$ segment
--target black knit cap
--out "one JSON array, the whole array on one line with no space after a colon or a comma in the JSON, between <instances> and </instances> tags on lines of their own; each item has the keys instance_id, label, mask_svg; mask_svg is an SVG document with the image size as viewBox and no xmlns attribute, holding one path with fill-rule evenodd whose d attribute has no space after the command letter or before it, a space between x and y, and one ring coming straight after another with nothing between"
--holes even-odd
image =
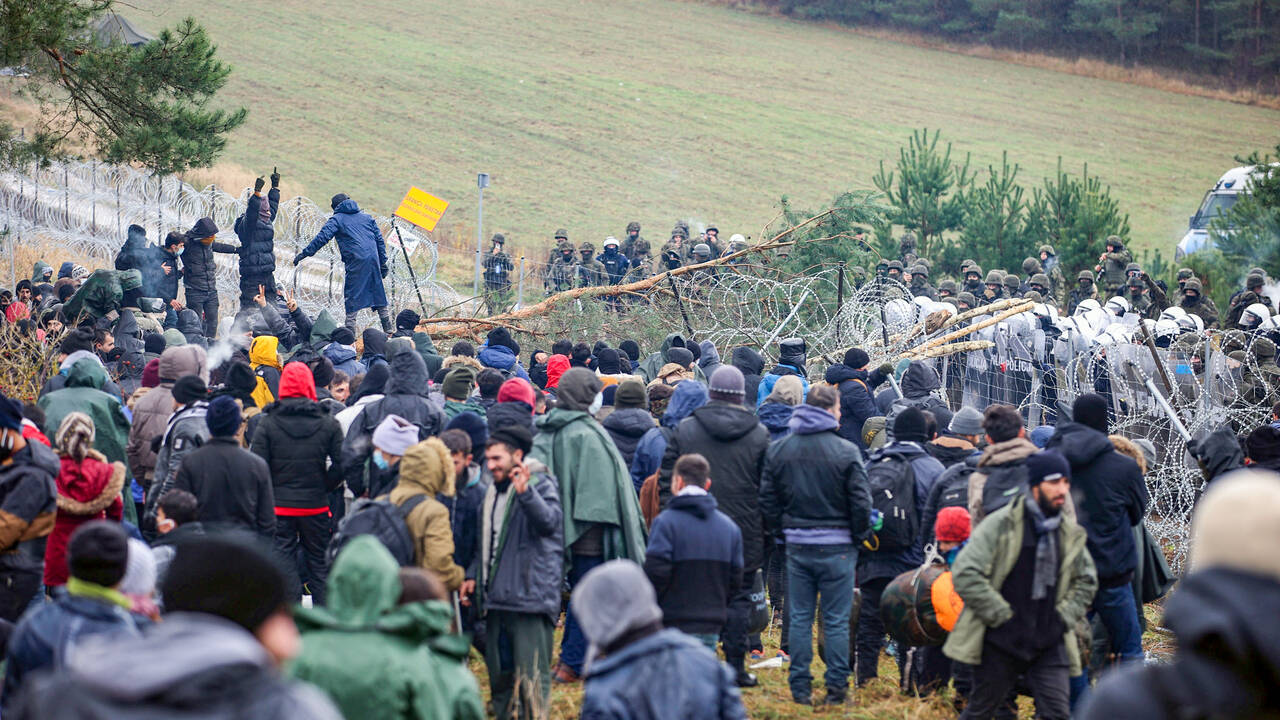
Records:
<instances>
[{"instance_id":1,"label":"black knit cap","mask_svg":"<svg viewBox=\"0 0 1280 720\"><path fill-rule=\"evenodd\" d=\"M340 326L331 333L330 340L341 345L353 345L355 341L355 335L352 330L344 326Z\"/></svg>"},{"instance_id":2,"label":"black knit cap","mask_svg":"<svg viewBox=\"0 0 1280 720\"><path fill-rule=\"evenodd\" d=\"M870 361L869 355L863 350L859 348L852 348L845 353L843 360L843 364L854 369L860 369L865 367Z\"/></svg>"},{"instance_id":3,"label":"black knit cap","mask_svg":"<svg viewBox=\"0 0 1280 720\"><path fill-rule=\"evenodd\" d=\"M397 314L395 320L395 325L398 330L407 330L411 331L415 329L420 319L419 314L410 309L404 309Z\"/></svg>"},{"instance_id":4,"label":"black knit cap","mask_svg":"<svg viewBox=\"0 0 1280 720\"><path fill-rule=\"evenodd\" d=\"M162 334L153 332L144 335L144 352L151 353L158 355L164 352L166 348L166 341Z\"/></svg>"},{"instance_id":5,"label":"black knit cap","mask_svg":"<svg viewBox=\"0 0 1280 720\"><path fill-rule=\"evenodd\" d=\"M175 382L171 392L175 401L185 405L206 398L208 394L208 389L205 382L198 375L187 375L180 378Z\"/></svg>"},{"instance_id":6,"label":"black knit cap","mask_svg":"<svg viewBox=\"0 0 1280 720\"><path fill-rule=\"evenodd\" d=\"M513 449L520 449L525 456L530 452L533 440L530 430L524 426L519 424L503 425L489 434L488 443L501 443Z\"/></svg>"},{"instance_id":7,"label":"black knit cap","mask_svg":"<svg viewBox=\"0 0 1280 720\"><path fill-rule=\"evenodd\" d=\"M1089 393L1077 398L1073 405L1072 412L1072 418L1075 422L1092 428L1106 434L1108 430L1108 422L1107 403L1099 394Z\"/></svg>"},{"instance_id":8,"label":"black knit cap","mask_svg":"<svg viewBox=\"0 0 1280 720\"><path fill-rule=\"evenodd\" d=\"M67 560L69 572L72 577L105 587L113 587L124 578L128 562L128 537L120 523L104 520L95 520L82 525L72 534L67 549Z\"/></svg>"},{"instance_id":9,"label":"black knit cap","mask_svg":"<svg viewBox=\"0 0 1280 720\"><path fill-rule=\"evenodd\" d=\"M270 552L242 533L236 532L195 537L178 544L161 588L166 610L204 613L225 618L252 632L273 614L287 606L288 598L285 575Z\"/></svg>"},{"instance_id":10,"label":"black knit cap","mask_svg":"<svg viewBox=\"0 0 1280 720\"><path fill-rule=\"evenodd\" d=\"M894 418L893 431L895 441L910 441L923 442L927 440L927 422L922 411L913 407L906 407Z\"/></svg>"}]
</instances>

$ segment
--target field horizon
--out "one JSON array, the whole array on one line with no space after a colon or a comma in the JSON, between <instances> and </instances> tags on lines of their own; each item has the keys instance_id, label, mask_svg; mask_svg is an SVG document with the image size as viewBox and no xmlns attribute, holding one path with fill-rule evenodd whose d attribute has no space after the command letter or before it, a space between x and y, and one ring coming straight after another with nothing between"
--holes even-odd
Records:
<instances>
[{"instance_id":1,"label":"field horizon","mask_svg":"<svg viewBox=\"0 0 1280 720\"><path fill-rule=\"evenodd\" d=\"M412 184L452 203L435 235L447 247L475 243L477 172L490 172L493 185L485 191L484 235L504 231L511 250L538 258L557 227L566 227L574 243L621 234L628 220L640 220L650 241L661 241L678 218L756 237L785 194L799 207L817 208L845 190L868 188L881 160L891 164L914 128L935 128L979 169L998 162L1003 149L1021 166L1019 180L1030 191L1062 161L1075 174L1087 163L1130 215L1134 248L1171 251L1203 194L1239 154L1274 146L1280 112L897 43L836 28L675 0L624 0L606 5L550 0L535 7L511 0L427 4L410 14L388 0L373 0L354 15L332 0L287 0L244 11L185 0L140 0L126 15L152 31L191 15L203 23L234 70L222 99L250 108L249 121L232 136L222 161L257 174L279 165L287 183L296 182L319 204L344 191L371 209L388 214ZM271 32L241 33L246 19Z\"/></svg>"}]
</instances>

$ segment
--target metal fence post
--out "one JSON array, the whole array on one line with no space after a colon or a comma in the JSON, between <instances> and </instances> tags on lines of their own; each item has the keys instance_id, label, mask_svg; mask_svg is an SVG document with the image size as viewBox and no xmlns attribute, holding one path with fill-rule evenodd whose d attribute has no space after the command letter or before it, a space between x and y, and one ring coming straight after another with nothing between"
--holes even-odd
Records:
<instances>
[{"instance_id":1,"label":"metal fence post","mask_svg":"<svg viewBox=\"0 0 1280 720\"><path fill-rule=\"evenodd\" d=\"M520 259L520 272L518 286L518 291L514 309L518 310L522 307L525 277L525 256L522 255Z\"/></svg>"}]
</instances>

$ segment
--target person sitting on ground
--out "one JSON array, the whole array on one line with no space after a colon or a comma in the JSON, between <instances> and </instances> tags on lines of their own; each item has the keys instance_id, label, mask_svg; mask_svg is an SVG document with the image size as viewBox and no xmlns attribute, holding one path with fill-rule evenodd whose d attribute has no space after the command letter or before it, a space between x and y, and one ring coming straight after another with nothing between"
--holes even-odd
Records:
<instances>
[{"instance_id":1,"label":"person sitting on ground","mask_svg":"<svg viewBox=\"0 0 1280 720\"><path fill-rule=\"evenodd\" d=\"M586 574L574 592L570 602L589 644L582 708L583 718L622 717L638 720L685 720L713 718L717 720L745 720L746 714L732 671L696 640L675 629L662 627L663 614L656 601L654 590L639 565L625 559L607 562Z\"/></svg>"},{"instance_id":2,"label":"person sitting on ground","mask_svg":"<svg viewBox=\"0 0 1280 720\"><path fill-rule=\"evenodd\" d=\"M663 613L664 626L678 629L698 639L714 653L726 618L729 599L736 593L742 581L742 533L728 516L716 509L716 499L707 492L711 484L710 466L701 454L682 455L676 462L672 478L673 498L655 520L651 529L644 565L645 573L653 585Z\"/></svg>"},{"instance_id":3,"label":"person sitting on ground","mask_svg":"<svg viewBox=\"0 0 1280 720\"><path fill-rule=\"evenodd\" d=\"M339 553L331 571L327 606L301 607L295 613L302 639L301 651L289 669L291 677L311 683L327 693L347 718L443 720L481 720L485 716L475 679L465 667L468 645L464 636L451 634L452 607L440 582L428 574L423 583L403 584L397 562L377 539L366 535L353 538ZM425 597L416 596L415 589L422 584L431 593Z\"/></svg>"}]
</instances>

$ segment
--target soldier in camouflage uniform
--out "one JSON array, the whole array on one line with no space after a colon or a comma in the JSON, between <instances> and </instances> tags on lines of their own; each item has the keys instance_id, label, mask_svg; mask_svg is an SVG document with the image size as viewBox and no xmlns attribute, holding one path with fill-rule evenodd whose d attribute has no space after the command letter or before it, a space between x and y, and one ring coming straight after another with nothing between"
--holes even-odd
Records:
<instances>
[{"instance_id":1,"label":"soldier in camouflage uniform","mask_svg":"<svg viewBox=\"0 0 1280 720\"><path fill-rule=\"evenodd\" d=\"M1186 280L1195 277L1194 271L1189 268L1180 268L1176 274L1176 278L1179 289L1179 295L1184 288Z\"/></svg>"},{"instance_id":2,"label":"soldier in camouflage uniform","mask_svg":"<svg viewBox=\"0 0 1280 720\"><path fill-rule=\"evenodd\" d=\"M1183 290L1183 297L1181 301L1181 306L1187 313L1199 316L1203 322L1206 329L1217 327L1219 320L1216 307L1210 299L1203 296L1203 288L1198 279L1192 277L1185 282Z\"/></svg>"},{"instance_id":3,"label":"soldier in camouflage uniform","mask_svg":"<svg viewBox=\"0 0 1280 720\"><path fill-rule=\"evenodd\" d=\"M976 262L972 262L963 272L963 285L961 289L970 293L977 297L981 296L984 292L985 288L982 279L982 269Z\"/></svg>"},{"instance_id":4,"label":"soldier in camouflage uniform","mask_svg":"<svg viewBox=\"0 0 1280 720\"><path fill-rule=\"evenodd\" d=\"M1158 318L1162 309L1152 311L1156 307L1147 292L1147 288L1140 276L1136 275L1129 278L1126 284L1126 297L1129 301L1133 312L1137 313L1140 317L1153 320Z\"/></svg>"},{"instance_id":5,"label":"soldier in camouflage uniform","mask_svg":"<svg viewBox=\"0 0 1280 720\"><path fill-rule=\"evenodd\" d=\"M1087 270L1083 270L1078 273L1077 280L1077 287L1069 293L1067 312L1068 315L1074 314L1078 306L1084 301L1090 299L1097 299L1097 290L1095 286L1093 274Z\"/></svg>"},{"instance_id":6,"label":"soldier in camouflage uniform","mask_svg":"<svg viewBox=\"0 0 1280 720\"><path fill-rule=\"evenodd\" d=\"M622 244L622 254L629 259L634 258L635 247L636 243L644 238L640 237L641 226L638 221L632 221L628 223Z\"/></svg>"},{"instance_id":7,"label":"soldier in camouflage uniform","mask_svg":"<svg viewBox=\"0 0 1280 720\"><path fill-rule=\"evenodd\" d=\"M670 240L664 244L660 251L658 260L660 270L674 269L687 264L689 257L687 235L678 227L673 230Z\"/></svg>"},{"instance_id":8,"label":"soldier in camouflage uniform","mask_svg":"<svg viewBox=\"0 0 1280 720\"><path fill-rule=\"evenodd\" d=\"M1129 263L1133 262L1132 254L1124 247L1122 239L1114 234L1106 239L1106 251L1099 256L1099 264L1094 270L1099 273L1106 290L1108 298L1122 294L1122 288L1126 280L1126 269Z\"/></svg>"},{"instance_id":9,"label":"soldier in camouflage uniform","mask_svg":"<svg viewBox=\"0 0 1280 720\"><path fill-rule=\"evenodd\" d=\"M994 269L987 273L984 284L985 288L982 294L982 299L988 303L997 301L1005 298L1003 276L1000 270Z\"/></svg>"},{"instance_id":10,"label":"soldier in camouflage uniform","mask_svg":"<svg viewBox=\"0 0 1280 720\"><path fill-rule=\"evenodd\" d=\"M588 242L584 242L579 247L580 259L576 267L577 287L588 287L604 285L607 283L607 274L604 265L594 258L594 246Z\"/></svg>"},{"instance_id":11,"label":"soldier in camouflage uniform","mask_svg":"<svg viewBox=\"0 0 1280 720\"><path fill-rule=\"evenodd\" d=\"M903 263L899 260L894 260L889 262L888 266L887 275L890 280L897 282L904 282L903 273L904 275L904 268Z\"/></svg>"},{"instance_id":12,"label":"soldier in camouflage uniform","mask_svg":"<svg viewBox=\"0 0 1280 720\"><path fill-rule=\"evenodd\" d=\"M649 242L642 238L638 238L633 246L631 254L627 256L629 261L629 268L624 282L633 282L647 278L653 274L653 259L651 254Z\"/></svg>"},{"instance_id":13,"label":"soldier in camouflage uniform","mask_svg":"<svg viewBox=\"0 0 1280 720\"><path fill-rule=\"evenodd\" d=\"M575 287L576 263L572 245L566 240L562 240L557 247L557 254L550 266L547 283L547 290L548 294L566 291Z\"/></svg>"},{"instance_id":14,"label":"soldier in camouflage uniform","mask_svg":"<svg viewBox=\"0 0 1280 720\"><path fill-rule=\"evenodd\" d=\"M711 252L711 257L720 257L723 253L725 247L721 242L719 238L719 229L713 225L709 225L704 232L704 242L708 245Z\"/></svg>"},{"instance_id":15,"label":"soldier in camouflage uniform","mask_svg":"<svg viewBox=\"0 0 1280 720\"><path fill-rule=\"evenodd\" d=\"M1280 396L1280 369L1275 362L1276 346L1269 338L1257 337L1253 341L1251 350L1256 364L1253 368L1245 362L1245 369L1241 377L1239 397L1242 404L1271 407Z\"/></svg>"},{"instance_id":16,"label":"soldier in camouflage uniform","mask_svg":"<svg viewBox=\"0 0 1280 720\"><path fill-rule=\"evenodd\" d=\"M959 292L957 283L953 280L948 279L939 283L937 290L938 298L944 300L949 297L953 297Z\"/></svg>"},{"instance_id":17,"label":"soldier in camouflage uniform","mask_svg":"<svg viewBox=\"0 0 1280 720\"><path fill-rule=\"evenodd\" d=\"M544 286L549 292L553 284L551 276L554 269L554 265L561 256L562 250L562 245L568 242L567 232L564 228L556 229L555 235L553 236L554 244L549 248L546 262L544 266Z\"/></svg>"},{"instance_id":18,"label":"soldier in camouflage uniform","mask_svg":"<svg viewBox=\"0 0 1280 720\"><path fill-rule=\"evenodd\" d=\"M491 240L492 244L490 253L484 257L484 278L487 292L503 294L509 292L511 288L511 274L514 269L513 260L504 252L505 240L504 234L495 233Z\"/></svg>"},{"instance_id":19,"label":"soldier in camouflage uniform","mask_svg":"<svg viewBox=\"0 0 1280 720\"><path fill-rule=\"evenodd\" d=\"M1050 245L1046 244L1039 247L1040 262L1042 271L1049 279L1049 291L1060 308L1066 304L1068 290L1066 281L1054 248Z\"/></svg>"},{"instance_id":20,"label":"soldier in camouflage uniform","mask_svg":"<svg viewBox=\"0 0 1280 720\"><path fill-rule=\"evenodd\" d=\"M1022 281L1016 274L1006 274L1003 279L1003 284L1005 288L1005 297L1012 299L1021 298L1022 294Z\"/></svg>"},{"instance_id":21,"label":"soldier in camouflage uniform","mask_svg":"<svg viewBox=\"0 0 1280 720\"><path fill-rule=\"evenodd\" d=\"M1031 275L1028 282L1029 293L1034 292L1041 298L1040 302L1057 307L1056 301L1050 291L1050 279L1042 272Z\"/></svg>"},{"instance_id":22,"label":"soldier in camouflage uniform","mask_svg":"<svg viewBox=\"0 0 1280 720\"><path fill-rule=\"evenodd\" d=\"M1022 268L1026 283L1030 285L1030 279L1033 275L1044 272L1038 260L1028 257L1022 263Z\"/></svg>"},{"instance_id":23,"label":"soldier in camouflage uniform","mask_svg":"<svg viewBox=\"0 0 1280 720\"><path fill-rule=\"evenodd\" d=\"M918 263L911 268L911 283L910 288L913 297L926 297L932 300L937 300L937 291L928 283L929 275L929 270L922 264Z\"/></svg>"},{"instance_id":24,"label":"soldier in camouflage uniform","mask_svg":"<svg viewBox=\"0 0 1280 720\"><path fill-rule=\"evenodd\" d=\"M916 260L917 241L914 233L907 232L900 238L899 249L899 258L905 266L907 263L907 257L911 255L912 263Z\"/></svg>"}]
</instances>

